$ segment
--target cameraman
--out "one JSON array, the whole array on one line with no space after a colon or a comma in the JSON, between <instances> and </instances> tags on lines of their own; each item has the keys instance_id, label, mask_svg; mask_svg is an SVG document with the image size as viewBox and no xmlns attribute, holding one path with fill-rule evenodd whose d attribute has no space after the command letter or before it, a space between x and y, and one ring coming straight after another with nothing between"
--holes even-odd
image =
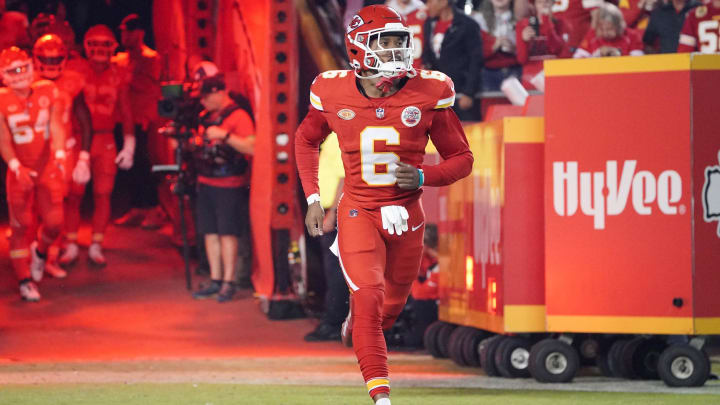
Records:
<instances>
[{"instance_id":1,"label":"cameraman","mask_svg":"<svg viewBox=\"0 0 720 405\"><path fill-rule=\"evenodd\" d=\"M200 87L200 102L205 109L200 116L199 136L196 143L195 164L198 168L197 217L197 231L205 235L205 245L210 269L211 283L206 287L193 293L195 299L207 298L217 295L218 302L226 302L232 299L235 292L234 282L236 265L238 258L238 240L247 234L249 227L248 205L249 201L250 161L254 148L254 126L250 115L232 100L229 96L223 76L219 74L202 80Z\"/></svg>"}]
</instances>

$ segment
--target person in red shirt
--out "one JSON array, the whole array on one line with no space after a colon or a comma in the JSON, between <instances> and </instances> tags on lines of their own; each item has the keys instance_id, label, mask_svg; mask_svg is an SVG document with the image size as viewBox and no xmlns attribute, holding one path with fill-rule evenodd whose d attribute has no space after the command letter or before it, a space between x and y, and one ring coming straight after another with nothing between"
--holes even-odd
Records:
<instances>
[{"instance_id":1,"label":"person in red shirt","mask_svg":"<svg viewBox=\"0 0 720 405\"><path fill-rule=\"evenodd\" d=\"M210 269L211 283L193 294L194 298L201 299L217 296L218 302L229 302L235 293L236 264L238 259L238 240L249 232L249 217L248 213L250 174L250 158L254 151L254 125L251 116L230 98L222 73L203 79L200 89L200 101L205 109L200 115L200 133L196 141L201 156L194 158L198 171L198 184L196 208L197 212L197 232L204 235L205 247Z\"/></svg>"},{"instance_id":2,"label":"person in red shirt","mask_svg":"<svg viewBox=\"0 0 720 405\"><path fill-rule=\"evenodd\" d=\"M552 9L554 17L562 21L569 33L567 41L569 47L572 53L577 48L590 29L592 19L591 12L595 9L603 4L605 0L555 0Z\"/></svg>"},{"instance_id":3,"label":"person in red shirt","mask_svg":"<svg viewBox=\"0 0 720 405\"><path fill-rule=\"evenodd\" d=\"M621 11L614 5L609 3L605 3L598 9L596 18L595 29L590 31L575 52L573 58L616 56L624 56L628 55L635 56L643 55L643 44L640 36L635 30L627 29Z\"/></svg>"},{"instance_id":4,"label":"person in red shirt","mask_svg":"<svg viewBox=\"0 0 720 405\"><path fill-rule=\"evenodd\" d=\"M551 7L553 3L552 0L536 0L535 5L536 15L525 18L519 21L516 26L517 59L519 63L525 64L529 61L531 57L540 57L544 58L553 57L565 58L571 56L564 38L568 36L564 24L561 20L554 18Z\"/></svg>"},{"instance_id":5,"label":"person in red shirt","mask_svg":"<svg viewBox=\"0 0 720 405\"><path fill-rule=\"evenodd\" d=\"M338 236L335 246L347 284L351 291L350 310L342 329L342 342L353 346L368 391L376 404L390 404L387 353L383 332L391 327L404 306L413 282L417 276L423 251L424 215L419 198L424 186L444 186L467 176L472 168L473 158L459 120L451 108L455 99L454 84L445 74L435 71L415 71L412 67L411 46L412 34L399 14L386 6L368 6L359 11L347 27L346 46L353 70L327 71L316 77L311 87L310 98L311 108L296 132L295 149L298 170L308 205L305 223L311 236L321 235L324 214L318 194L318 146L332 130L337 134L346 176L343 195L337 208ZM425 147L430 138L445 161L435 166L422 166Z\"/></svg>"},{"instance_id":6,"label":"person in red shirt","mask_svg":"<svg viewBox=\"0 0 720 405\"><path fill-rule=\"evenodd\" d=\"M511 77L520 78L522 74L522 67L517 60L516 51L515 19L511 0L491 0L482 4L480 13L476 13L475 17L483 33L483 48L484 66L482 72L482 89L487 92L500 91L504 80Z\"/></svg>"},{"instance_id":7,"label":"person in red shirt","mask_svg":"<svg viewBox=\"0 0 720 405\"><path fill-rule=\"evenodd\" d=\"M68 51L63 41L57 34L47 34L40 37L36 42L33 48L34 65L41 78L53 81L57 86L65 109L62 115L63 124L65 125L67 162L66 185L68 190L75 188L80 190L66 196L64 213L66 228L70 230L76 230L80 222L80 201L85 185L91 178L89 151L92 133L90 112L84 100L83 90L85 83L86 62L80 58L68 61ZM78 256L77 234L70 231L66 236L66 242L63 252L58 261L62 265L71 265ZM49 273L63 271L55 267L55 263L46 263L46 269ZM74 197L77 201L70 202Z\"/></svg>"},{"instance_id":8,"label":"person in red shirt","mask_svg":"<svg viewBox=\"0 0 720 405\"><path fill-rule=\"evenodd\" d=\"M102 250L105 230L110 220L110 198L114 185L117 168L127 170L132 167L135 144L131 113L128 99L126 71L111 63L111 57L117 46L117 42L111 30L106 25L97 25L90 28L85 35L84 44L89 63L85 78L86 82L82 92L91 114L93 134L90 149L90 164L93 181L93 190L94 208L92 224L92 240L88 250L88 257L91 263L97 266L106 266L106 260ZM117 118L121 122L124 139L122 149L117 153L113 132ZM84 187L72 187L69 192L79 198L84 193ZM77 234L77 229L68 229L68 239ZM68 199L78 205L82 198Z\"/></svg>"},{"instance_id":9,"label":"person in red shirt","mask_svg":"<svg viewBox=\"0 0 720 405\"><path fill-rule=\"evenodd\" d=\"M712 0L688 12L687 16L680 34L678 46L678 52L691 52L698 51L704 53L720 53L720 0Z\"/></svg>"},{"instance_id":10,"label":"person in red shirt","mask_svg":"<svg viewBox=\"0 0 720 405\"><path fill-rule=\"evenodd\" d=\"M53 82L46 80L33 81L33 66L28 54L16 47L10 47L0 52L0 74L6 87L0 89L0 153L8 166L6 186L11 234L9 243L11 262L20 283L20 296L27 301L40 301L40 294L34 281L41 281L49 247L59 235L63 221L63 199L65 191L65 134L62 118L64 107L57 88ZM30 247L28 242L34 238L35 212L40 213L42 224L38 240Z\"/></svg>"}]
</instances>

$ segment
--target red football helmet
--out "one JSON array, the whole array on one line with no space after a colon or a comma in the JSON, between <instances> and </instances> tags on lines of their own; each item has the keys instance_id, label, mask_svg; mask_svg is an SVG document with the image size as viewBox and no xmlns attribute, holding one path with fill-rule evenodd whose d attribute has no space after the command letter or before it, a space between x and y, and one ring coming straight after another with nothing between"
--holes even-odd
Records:
<instances>
[{"instance_id":1,"label":"red football helmet","mask_svg":"<svg viewBox=\"0 0 720 405\"><path fill-rule=\"evenodd\" d=\"M354 16L347 28L345 41L350 63L358 76L359 72L367 70L376 71L373 75L363 77L370 78L383 76L391 78L401 76L412 71L412 63L413 47L412 34L401 15L392 8L382 5L372 5L363 8ZM382 48L381 41L382 36L400 36L403 41L402 47ZM391 55L390 61L383 61L381 55ZM371 49L371 42L377 48Z\"/></svg>"},{"instance_id":2,"label":"red football helmet","mask_svg":"<svg viewBox=\"0 0 720 405\"><path fill-rule=\"evenodd\" d=\"M67 50L62 40L58 35L52 34L45 34L37 40L33 48L34 65L43 78L54 80L62 74L67 58Z\"/></svg>"},{"instance_id":3,"label":"red football helmet","mask_svg":"<svg viewBox=\"0 0 720 405\"><path fill-rule=\"evenodd\" d=\"M29 31L30 31L31 40L35 41L45 34L49 33L56 24L56 18L54 14L39 13L33 20L30 27Z\"/></svg>"},{"instance_id":4,"label":"red football helmet","mask_svg":"<svg viewBox=\"0 0 720 405\"><path fill-rule=\"evenodd\" d=\"M32 61L26 52L15 46L4 49L0 54L0 67L3 81L6 86L12 89L23 90L29 88L33 81L33 68Z\"/></svg>"},{"instance_id":5,"label":"red football helmet","mask_svg":"<svg viewBox=\"0 0 720 405\"><path fill-rule=\"evenodd\" d=\"M109 62L118 44L112 31L105 25L95 25L88 30L84 37L84 46L87 58L92 61L103 63Z\"/></svg>"}]
</instances>

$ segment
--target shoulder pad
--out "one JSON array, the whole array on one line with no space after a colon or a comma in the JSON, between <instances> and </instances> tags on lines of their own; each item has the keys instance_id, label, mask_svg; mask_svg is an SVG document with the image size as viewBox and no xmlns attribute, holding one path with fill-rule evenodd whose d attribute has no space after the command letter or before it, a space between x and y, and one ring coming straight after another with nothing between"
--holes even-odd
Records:
<instances>
[{"instance_id":1,"label":"shoulder pad","mask_svg":"<svg viewBox=\"0 0 720 405\"><path fill-rule=\"evenodd\" d=\"M310 102L313 107L320 111L324 111L323 106L323 100L337 91L340 84L339 79L345 79L350 76L354 77L353 71L349 70L331 70L319 74L313 81L310 91Z\"/></svg>"},{"instance_id":2,"label":"shoulder pad","mask_svg":"<svg viewBox=\"0 0 720 405\"><path fill-rule=\"evenodd\" d=\"M445 74L439 71L425 70L420 70L418 75L421 80L423 80L423 85L429 87L428 96L433 98L434 105L433 109L442 109L451 107L454 105L455 95L454 85L451 79Z\"/></svg>"}]
</instances>

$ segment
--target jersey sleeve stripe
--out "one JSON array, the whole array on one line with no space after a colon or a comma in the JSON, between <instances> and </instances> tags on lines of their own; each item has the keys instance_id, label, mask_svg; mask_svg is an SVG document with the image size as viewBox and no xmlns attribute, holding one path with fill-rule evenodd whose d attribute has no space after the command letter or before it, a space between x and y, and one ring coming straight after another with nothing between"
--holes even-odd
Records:
<instances>
[{"instance_id":1,"label":"jersey sleeve stripe","mask_svg":"<svg viewBox=\"0 0 720 405\"><path fill-rule=\"evenodd\" d=\"M320 111L323 111L323 108L322 103L320 98L311 91L310 94L310 100L313 107Z\"/></svg>"},{"instance_id":2,"label":"jersey sleeve stripe","mask_svg":"<svg viewBox=\"0 0 720 405\"><path fill-rule=\"evenodd\" d=\"M693 47L696 46L697 42L696 38L693 37L686 34L680 34L679 41L680 44Z\"/></svg>"},{"instance_id":3,"label":"jersey sleeve stripe","mask_svg":"<svg viewBox=\"0 0 720 405\"><path fill-rule=\"evenodd\" d=\"M455 98L456 97L452 96L447 98L439 100L434 108L437 109L441 109L450 107L454 105Z\"/></svg>"}]
</instances>

